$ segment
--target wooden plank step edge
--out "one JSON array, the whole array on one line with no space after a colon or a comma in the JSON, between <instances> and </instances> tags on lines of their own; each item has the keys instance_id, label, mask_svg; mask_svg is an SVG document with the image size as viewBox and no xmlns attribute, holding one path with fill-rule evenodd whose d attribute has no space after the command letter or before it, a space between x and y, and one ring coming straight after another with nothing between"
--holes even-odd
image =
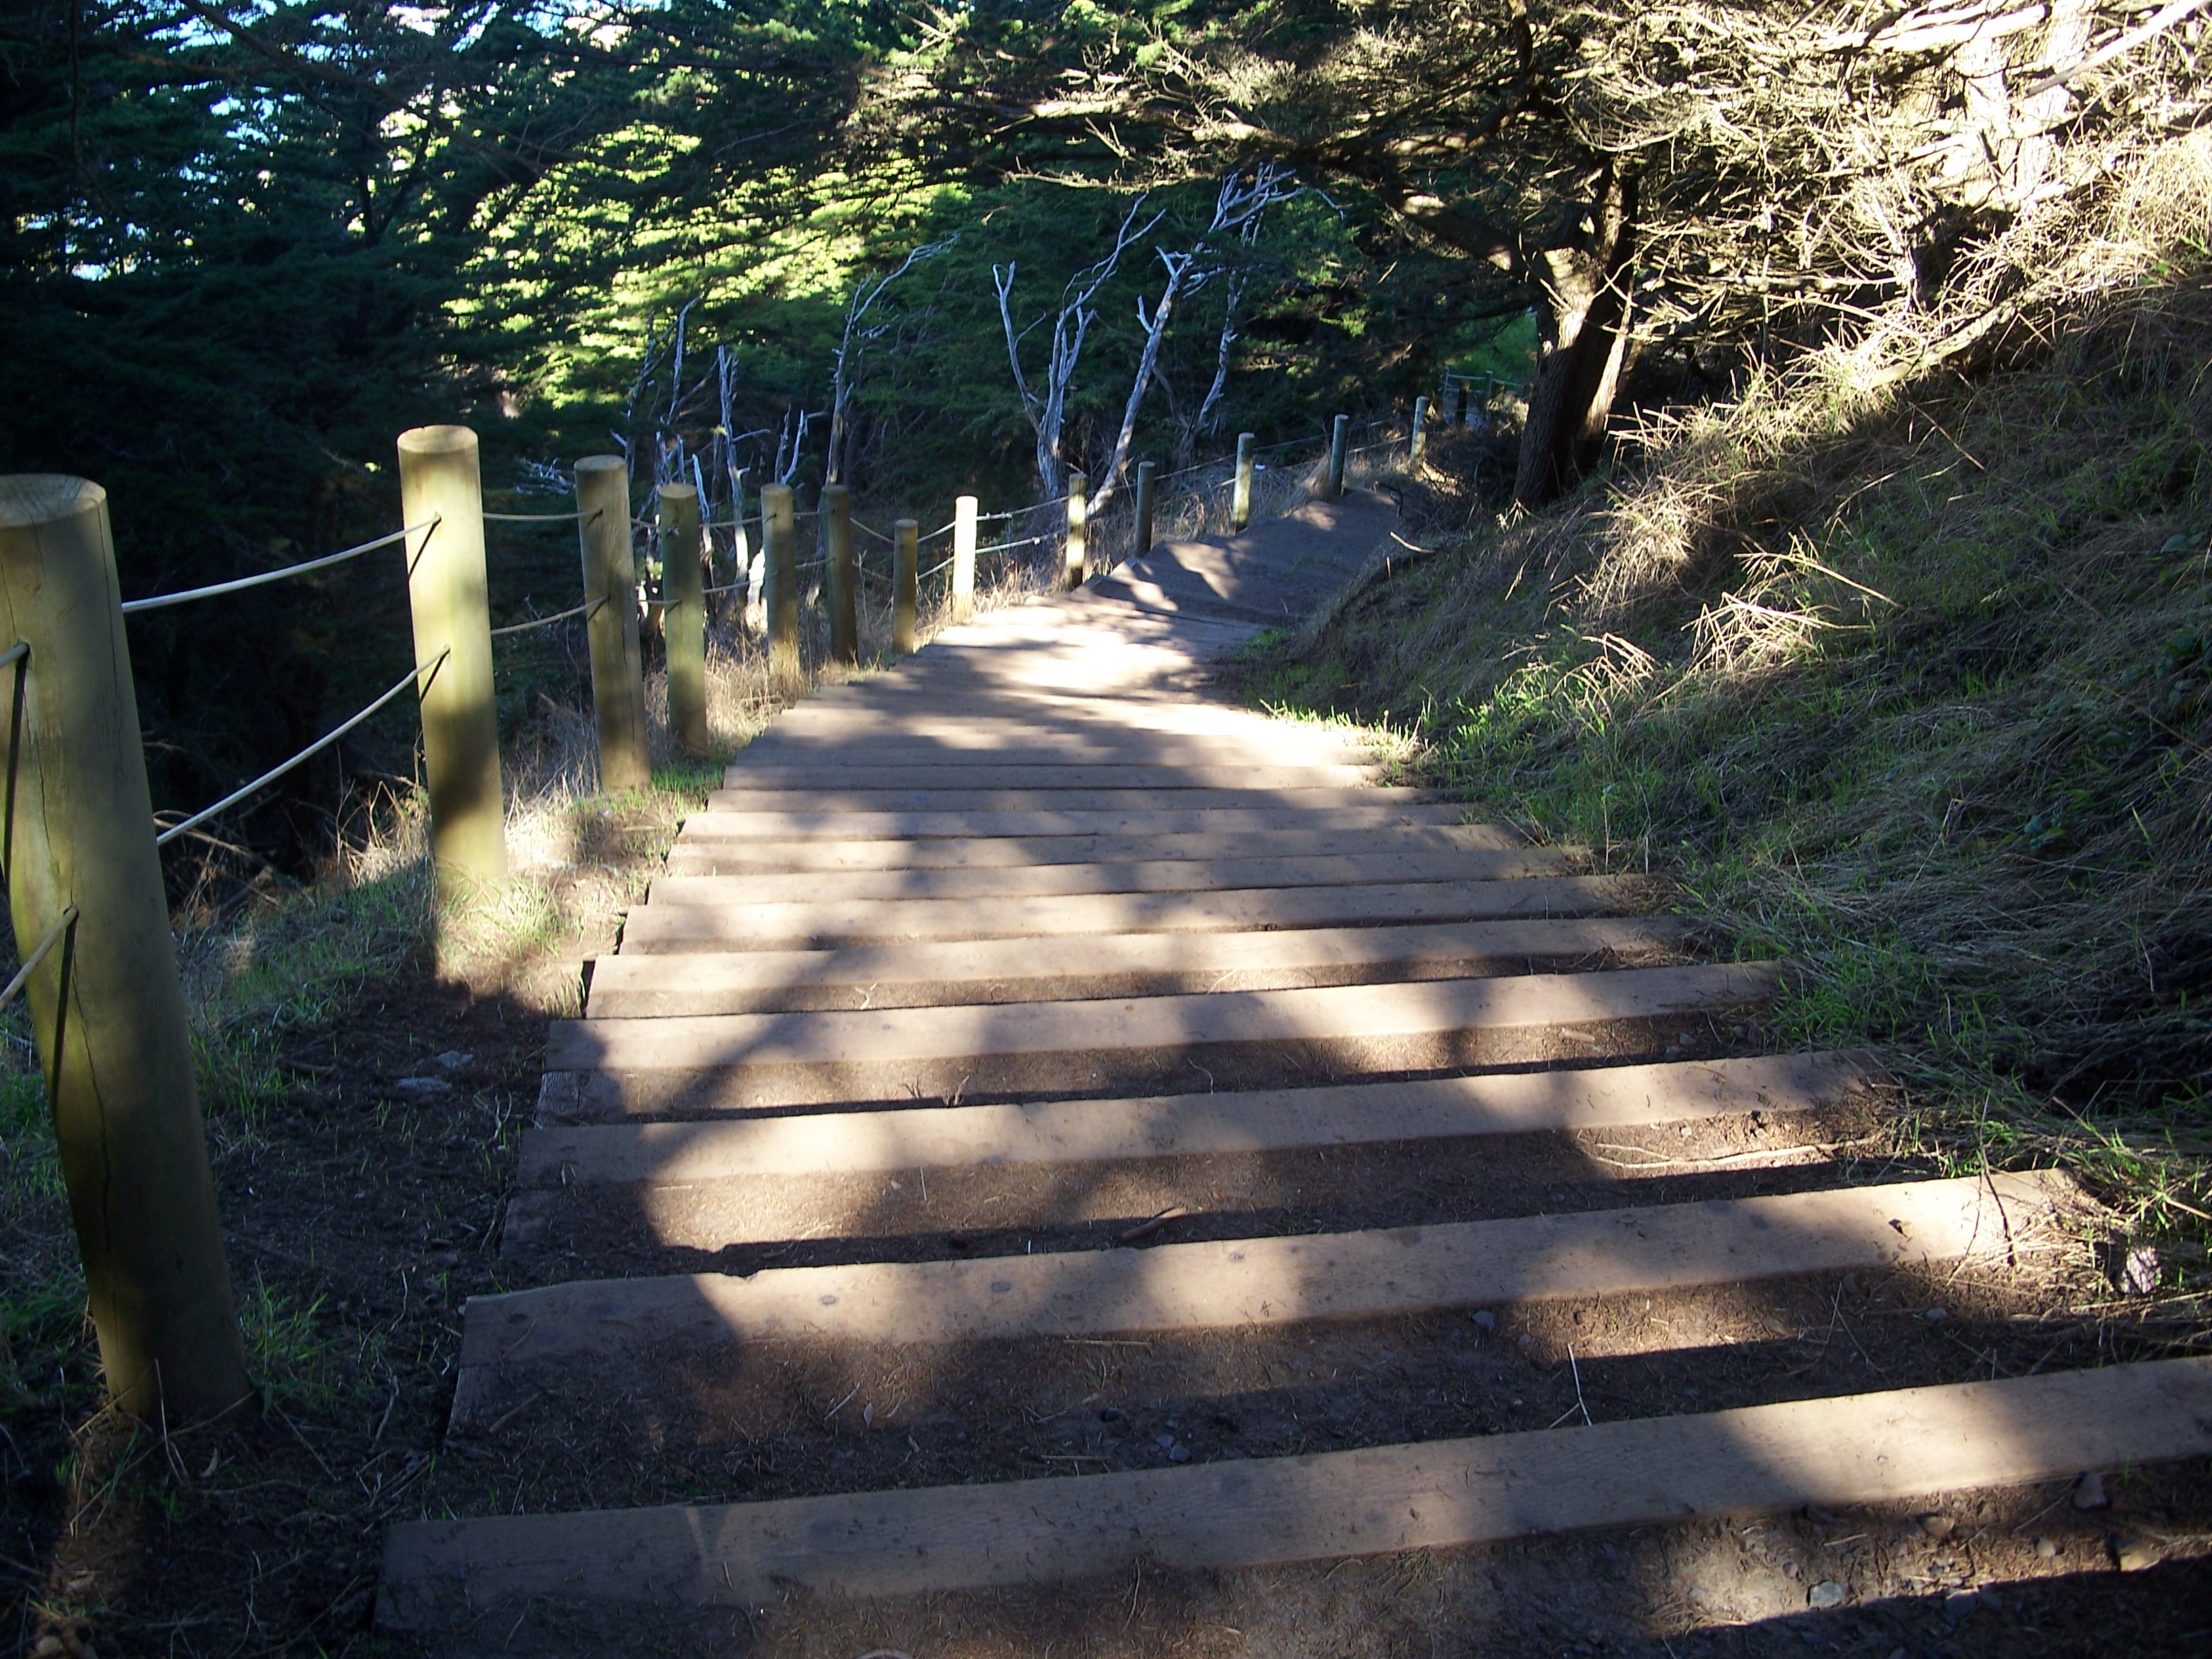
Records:
<instances>
[{"instance_id":1,"label":"wooden plank step edge","mask_svg":"<svg viewBox=\"0 0 2212 1659\"><path fill-rule=\"evenodd\" d=\"M1294 887L1427 884L1558 875L1580 868L1583 863L1564 848L1528 848L1501 851L1279 856L1086 863L1066 862L946 872L849 872L834 884L840 901L966 898L1039 895L1275 890ZM736 904L783 902L819 889L819 882L746 872L725 873L715 867L714 854L679 842L669 853L664 874L651 882L647 903Z\"/></svg>"},{"instance_id":2,"label":"wooden plank step edge","mask_svg":"<svg viewBox=\"0 0 2212 1659\"><path fill-rule=\"evenodd\" d=\"M1875 1075L1867 1061L1841 1054L1808 1054L1197 1095L944 1107L719 1121L558 1126L526 1129L519 1146L516 1184L523 1189L605 1184L691 1182L740 1177L811 1176L983 1165L1096 1163L1674 1123L1759 1112L1796 1113L1840 1103L1863 1091Z\"/></svg>"},{"instance_id":3,"label":"wooden plank step edge","mask_svg":"<svg viewBox=\"0 0 2212 1659\"><path fill-rule=\"evenodd\" d=\"M1170 806L1146 808L898 811L877 810L747 810L728 806L702 811L687 819L699 832L731 837L856 839L1123 835L1335 830L1383 830L1402 825L1459 825L1467 810L1458 804L1442 802L1405 802L1350 806Z\"/></svg>"},{"instance_id":4,"label":"wooden plank step edge","mask_svg":"<svg viewBox=\"0 0 2212 1659\"><path fill-rule=\"evenodd\" d=\"M1472 851L1511 851L1531 844L1511 831L1491 825L1395 825L1382 833L1370 830L1279 830L1224 835L1184 832L1141 837L1088 835L908 840L893 837L782 841L740 840L717 834L712 820L702 814L686 820L674 847L735 872L994 867L1062 863L1113 863L1285 855L1310 857L1380 851L1413 855ZM1581 859L1587 849L1568 845L1559 849Z\"/></svg>"},{"instance_id":5,"label":"wooden plank step edge","mask_svg":"<svg viewBox=\"0 0 2212 1659\"><path fill-rule=\"evenodd\" d=\"M1140 787L1055 787L1048 783L940 788L806 787L752 787L714 789L707 798L709 811L1090 811L1273 807L1295 811L1334 807L1392 806L1448 802L1451 798L1439 790L1384 785L1248 787L1194 781L1179 786L1151 785Z\"/></svg>"},{"instance_id":6,"label":"wooden plank step edge","mask_svg":"<svg viewBox=\"0 0 2212 1659\"><path fill-rule=\"evenodd\" d=\"M1635 1294L1817 1273L1893 1270L2035 1249L2056 1216L2078 1208L2078 1190L2063 1172L2041 1171L1331 1234L1247 1237L1159 1246L928 1261L767 1268L745 1277L709 1273L574 1281L468 1299L453 1421L465 1425L477 1413L489 1370L629 1352L646 1340L755 1342L797 1339L890 1344L937 1344L1266 1328L1316 1321L1400 1317L1499 1304Z\"/></svg>"},{"instance_id":7,"label":"wooden plank step edge","mask_svg":"<svg viewBox=\"0 0 2212 1659\"><path fill-rule=\"evenodd\" d=\"M813 948L931 940L951 942L998 939L1368 926L1632 912L1643 908L1652 885L1636 876L1508 876L1493 879L1307 887L1030 895L951 899L863 898L729 904L649 902L628 912L620 945L623 953L715 946L726 950Z\"/></svg>"},{"instance_id":8,"label":"wooden plank step edge","mask_svg":"<svg viewBox=\"0 0 2212 1659\"><path fill-rule=\"evenodd\" d=\"M642 951L599 957L592 962L586 1016L593 1019L1062 1000L1284 988L1307 982L1346 983L1382 977L1464 977L1489 973L1534 971L1540 963L1583 962L1590 957L1683 951L1698 933L1685 917L1529 917L1382 927L1088 935L1077 953L1053 938L890 943L829 950Z\"/></svg>"},{"instance_id":9,"label":"wooden plank step edge","mask_svg":"<svg viewBox=\"0 0 2212 1659\"><path fill-rule=\"evenodd\" d=\"M1741 963L1146 998L854 1011L553 1022L544 1060L548 1071L724 1071L812 1065L878 1066L919 1060L1191 1049L1200 1046L1364 1041L1496 1027L1556 1026L1654 1018L1738 1006L1771 996L1778 980L1772 963Z\"/></svg>"},{"instance_id":10,"label":"wooden plank step edge","mask_svg":"<svg viewBox=\"0 0 2212 1659\"><path fill-rule=\"evenodd\" d=\"M2212 1358L2184 1358L1993 1382L1953 1384L1462 1440L1087 1476L713 1505L405 1522L387 1533L376 1617L386 1629L436 1629L497 1601L528 1596L722 1606L773 1601L785 1584L875 1596L1121 1577L1140 1559L1182 1570L1224 1569L1474 1544L1589 1528L1666 1523L1696 1516L1875 1503L2033 1482L2212 1453Z\"/></svg>"}]
</instances>

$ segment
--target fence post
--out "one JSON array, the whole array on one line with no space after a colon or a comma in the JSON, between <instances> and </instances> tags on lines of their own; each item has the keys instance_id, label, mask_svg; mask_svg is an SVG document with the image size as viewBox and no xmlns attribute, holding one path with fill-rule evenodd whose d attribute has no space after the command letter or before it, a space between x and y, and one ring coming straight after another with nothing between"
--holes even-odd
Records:
<instances>
[{"instance_id":1,"label":"fence post","mask_svg":"<svg viewBox=\"0 0 2212 1659\"><path fill-rule=\"evenodd\" d=\"M950 612L952 623L963 623L972 618L979 506L978 498L969 494L956 498Z\"/></svg>"},{"instance_id":2,"label":"fence post","mask_svg":"<svg viewBox=\"0 0 2212 1659\"><path fill-rule=\"evenodd\" d=\"M894 522L892 646L895 654L909 654L916 649L916 617L918 598L918 522L911 518L902 518Z\"/></svg>"},{"instance_id":3,"label":"fence post","mask_svg":"<svg viewBox=\"0 0 2212 1659\"><path fill-rule=\"evenodd\" d=\"M858 661L857 608L849 488L840 483L823 486L820 504L824 532L826 589L830 611L831 655L836 661L852 665Z\"/></svg>"},{"instance_id":4,"label":"fence post","mask_svg":"<svg viewBox=\"0 0 2212 1659\"><path fill-rule=\"evenodd\" d=\"M437 895L443 903L469 903L505 883L507 872L490 639L477 436L464 425L411 428L398 440L404 524L438 520L410 550L409 588L419 689L425 775L431 811L433 857ZM625 501L622 533L629 535Z\"/></svg>"},{"instance_id":5,"label":"fence post","mask_svg":"<svg viewBox=\"0 0 2212 1659\"><path fill-rule=\"evenodd\" d=\"M1156 466L1152 461L1143 461L1138 465L1134 503L1135 531L1134 548L1137 557L1150 552L1155 544L1154 522Z\"/></svg>"},{"instance_id":6,"label":"fence post","mask_svg":"<svg viewBox=\"0 0 2212 1659\"><path fill-rule=\"evenodd\" d=\"M799 647L799 593L796 552L796 520L793 489L786 483L765 485L761 491L770 678L778 692L795 697L805 687Z\"/></svg>"},{"instance_id":7,"label":"fence post","mask_svg":"<svg viewBox=\"0 0 2212 1659\"><path fill-rule=\"evenodd\" d=\"M630 520L628 463L618 456L584 458L575 466L583 586L592 689L600 789L608 793L645 787L651 782L642 681L642 657Z\"/></svg>"},{"instance_id":8,"label":"fence post","mask_svg":"<svg viewBox=\"0 0 2212 1659\"><path fill-rule=\"evenodd\" d=\"M1409 447L1409 472L1418 473L1425 457L1427 419L1430 409L1430 399L1423 395L1416 398L1413 408Z\"/></svg>"},{"instance_id":9,"label":"fence post","mask_svg":"<svg viewBox=\"0 0 2212 1659\"><path fill-rule=\"evenodd\" d=\"M705 673L705 606L701 549L701 504L695 485L672 482L658 487L658 514L663 573L663 629L666 652L668 715L671 735L688 753L703 757L710 748Z\"/></svg>"},{"instance_id":10,"label":"fence post","mask_svg":"<svg viewBox=\"0 0 2212 1659\"><path fill-rule=\"evenodd\" d=\"M1244 432L1238 434L1231 507L1231 527L1233 532L1241 532L1248 527L1250 520L1253 474L1256 434Z\"/></svg>"},{"instance_id":11,"label":"fence post","mask_svg":"<svg viewBox=\"0 0 2212 1659\"><path fill-rule=\"evenodd\" d=\"M1469 399L1469 384L1465 379L1460 379L1450 382L1450 392L1454 400L1450 423L1455 427L1466 426Z\"/></svg>"},{"instance_id":12,"label":"fence post","mask_svg":"<svg viewBox=\"0 0 2212 1659\"><path fill-rule=\"evenodd\" d=\"M1340 414L1334 417L1328 476L1328 498L1332 501L1340 500L1344 494L1348 459L1350 421L1348 416Z\"/></svg>"},{"instance_id":13,"label":"fence post","mask_svg":"<svg viewBox=\"0 0 2212 1659\"><path fill-rule=\"evenodd\" d=\"M1087 522L1087 475L1079 471L1068 474L1065 562L1061 584L1062 591L1072 591L1080 586L1085 576Z\"/></svg>"},{"instance_id":14,"label":"fence post","mask_svg":"<svg viewBox=\"0 0 2212 1659\"><path fill-rule=\"evenodd\" d=\"M47 475L0 478L0 644L27 646L27 658L0 681L26 694L10 715L17 750L9 769L8 897L18 950L27 956L59 927L61 937L31 975L27 991L109 1396L121 1411L170 1422L196 1422L234 1407L252 1394L221 1237L158 854L104 489L76 477ZM62 927L72 904L79 913L74 930Z\"/></svg>"}]
</instances>

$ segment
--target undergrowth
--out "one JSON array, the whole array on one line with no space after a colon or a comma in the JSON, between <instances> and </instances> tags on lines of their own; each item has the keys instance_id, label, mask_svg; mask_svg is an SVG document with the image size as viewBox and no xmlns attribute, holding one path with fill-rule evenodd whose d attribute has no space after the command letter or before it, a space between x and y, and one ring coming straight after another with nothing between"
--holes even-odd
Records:
<instances>
[{"instance_id":1,"label":"undergrowth","mask_svg":"<svg viewBox=\"0 0 2212 1659\"><path fill-rule=\"evenodd\" d=\"M1753 377L1734 404L1653 423L1604 476L1552 512L1431 532L1297 633L1271 635L1246 665L1248 695L1276 708L1387 724L1416 739L1415 772L1541 837L1586 843L1603 866L1671 877L1683 909L1723 923L1741 953L1793 965L1773 1018L1791 1044L1877 1048L1960 1163L2065 1160L2091 1176L2135 1232L2160 1238L2169 1292L2199 1282L2212 1204L2212 261L2186 242L2096 300L2053 311L2042 347L1978 374L1850 390L1829 359L1789 377Z\"/></svg>"}]
</instances>

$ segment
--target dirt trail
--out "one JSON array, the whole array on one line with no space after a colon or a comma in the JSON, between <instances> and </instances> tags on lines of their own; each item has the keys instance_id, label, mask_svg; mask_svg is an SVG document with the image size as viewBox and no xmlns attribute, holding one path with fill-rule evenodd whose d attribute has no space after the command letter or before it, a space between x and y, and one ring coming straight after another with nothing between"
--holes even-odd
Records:
<instances>
[{"instance_id":1,"label":"dirt trail","mask_svg":"<svg viewBox=\"0 0 2212 1659\"><path fill-rule=\"evenodd\" d=\"M1388 549L1389 506L1357 495L1213 544L1167 546L1079 592L952 629L897 669L813 697L745 750L595 975L584 1018L556 1027L504 1236L515 1290L467 1304L449 1445L532 1475L510 1491L444 1487L443 1513L390 1534L378 1617L441 1651L751 1650L814 1654L1272 1653L1701 1651L1722 1626L1874 1654L2063 1626L2083 1615L2049 1586L2188 1548L2160 1475L2114 1483L2130 1519L2068 1502L2071 1478L2212 1453L2212 1361L2098 1365L2094 1336L2050 1311L2097 1297L2091 1202L2058 1175L1953 1178L1891 1154L1890 1091L1862 1059L1771 1052L1760 1025L1774 968L1705 957L1646 883L1611 880L1382 775L1345 738L1212 700L1218 660L1261 627L1307 611Z\"/></svg>"}]
</instances>

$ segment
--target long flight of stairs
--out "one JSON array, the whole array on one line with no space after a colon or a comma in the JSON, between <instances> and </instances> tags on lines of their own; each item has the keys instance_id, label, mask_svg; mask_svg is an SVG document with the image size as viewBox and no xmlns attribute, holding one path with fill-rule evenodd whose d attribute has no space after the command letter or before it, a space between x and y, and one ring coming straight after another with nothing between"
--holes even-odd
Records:
<instances>
[{"instance_id":1,"label":"long flight of stairs","mask_svg":"<svg viewBox=\"0 0 2212 1659\"><path fill-rule=\"evenodd\" d=\"M531 1514L490 1492L469 1513L398 1526L389 1536L379 1617L391 1629L480 1628L487 1609L537 1602L767 1606L794 1588L878 1596L1360 1556L1727 1512L1877 1502L2212 1451L2212 1366L2198 1359L2026 1375L1904 1317L1816 1364L1795 1362L1830 1294L1917 1316L1929 1283L1950 1295L2078 1253L2084 1199L2056 1174L1955 1177L1853 1159L1882 1136L1881 1079L1850 1055L1759 1052L1756 1021L1777 969L1703 957L1696 928L1651 910L1648 890L1395 787L1344 736L1208 701L1209 661L1349 577L1384 538L1388 508L1358 496L1214 546L1170 548L1062 602L987 616L889 672L813 697L746 748L591 979L586 1017L556 1027L504 1236L520 1289L468 1304L451 1437L532 1467Z\"/></svg>"}]
</instances>

